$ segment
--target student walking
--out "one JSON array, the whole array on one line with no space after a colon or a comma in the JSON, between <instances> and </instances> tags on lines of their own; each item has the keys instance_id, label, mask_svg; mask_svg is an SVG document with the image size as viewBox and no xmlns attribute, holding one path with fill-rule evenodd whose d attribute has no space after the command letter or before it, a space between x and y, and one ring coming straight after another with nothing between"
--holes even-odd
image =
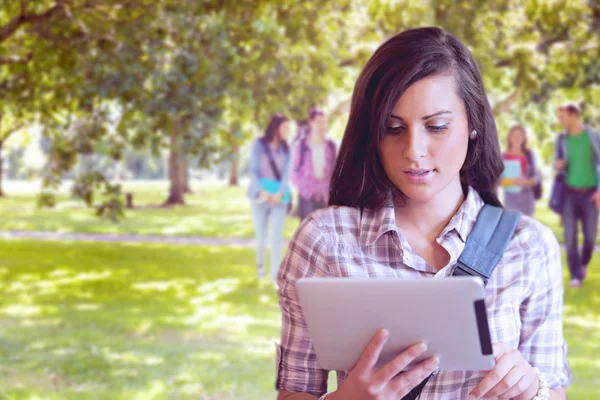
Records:
<instances>
[{"instance_id":1,"label":"student walking","mask_svg":"<svg viewBox=\"0 0 600 400\"><path fill-rule=\"evenodd\" d=\"M562 219L568 266L571 276L570 287L580 287L587 276L587 270L594 250L598 229L598 218L600 206L600 134L589 125L584 125L580 117L580 112L577 106L571 104L558 108L558 118L564 130L558 137L555 150L555 166L558 173L563 175L565 189L562 195ZM581 219L583 234L583 248L579 251L578 236L578 219Z\"/></svg>"},{"instance_id":2,"label":"student walking","mask_svg":"<svg viewBox=\"0 0 600 400\"><path fill-rule=\"evenodd\" d=\"M271 276L275 281L281 258L282 236L289 203L291 199L289 180L291 161L290 150L287 143L289 128L289 122L287 118L278 114L273 116L265 132L264 136L254 141L251 151L250 160L250 182L248 193L251 203L256 239L256 256L257 270L259 278L265 277L266 273L265 261L268 230L270 224L270 262Z\"/></svg>"},{"instance_id":3,"label":"student walking","mask_svg":"<svg viewBox=\"0 0 600 400\"><path fill-rule=\"evenodd\" d=\"M504 204L507 209L514 209L520 211L524 214L529 216L533 216L535 207L535 201L540 199L542 194L541 177L538 171L534 154L527 146L527 135L524 127L520 125L515 125L510 129L507 142L507 149L503 156L505 166L505 170L501 185L504 189ZM506 176L509 171L514 175Z\"/></svg>"},{"instance_id":4,"label":"student walking","mask_svg":"<svg viewBox=\"0 0 600 400\"><path fill-rule=\"evenodd\" d=\"M327 117L323 111L317 108L310 108L309 113L309 132L296 143L293 153L294 155L292 177L292 181L298 189L299 194L298 207L298 214L301 220L305 219L309 214L315 210L326 207L329 195L330 181L336 159L336 145L334 141L327 138Z\"/></svg>"}]
</instances>

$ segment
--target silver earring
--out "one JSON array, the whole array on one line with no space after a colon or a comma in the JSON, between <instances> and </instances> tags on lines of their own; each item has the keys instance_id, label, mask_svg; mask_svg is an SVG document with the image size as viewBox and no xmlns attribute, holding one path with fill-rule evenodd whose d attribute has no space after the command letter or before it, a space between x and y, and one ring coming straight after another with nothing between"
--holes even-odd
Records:
<instances>
[{"instance_id":1,"label":"silver earring","mask_svg":"<svg viewBox=\"0 0 600 400\"><path fill-rule=\"evenodd\" d=\"M478 132L476 130L472 130L469 136L471 140L475 139L477 136Z\"/></svg>"}]
</instances>

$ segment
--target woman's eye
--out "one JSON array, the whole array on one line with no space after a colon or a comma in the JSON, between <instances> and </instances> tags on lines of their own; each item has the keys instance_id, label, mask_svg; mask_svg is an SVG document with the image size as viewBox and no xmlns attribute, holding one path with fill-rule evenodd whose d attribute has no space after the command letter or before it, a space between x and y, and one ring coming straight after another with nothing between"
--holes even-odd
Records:
<instances>
[{"instance_id":1,"label":"woman's eye","mask_svg":"<svg viewBox=\"0 0 600 400\"><path fill-rule=\"evenodd\" d=\"M428 126L427 129L433 132L440 132L448 129L448 124L445 124L441 125L436 125Z\"/></svg>"},{"instance_id":2,"label":"woman's eye","mask_svg":"<svg viewBox=\"0 0 600 400\"><path fill-rule=\"evenodd\" d=\"M403 126L399 124L390 124L389 126L388 124L387 131L390 132L398 132L402 130L403 128Z\"/></svg>"}]
</instances>

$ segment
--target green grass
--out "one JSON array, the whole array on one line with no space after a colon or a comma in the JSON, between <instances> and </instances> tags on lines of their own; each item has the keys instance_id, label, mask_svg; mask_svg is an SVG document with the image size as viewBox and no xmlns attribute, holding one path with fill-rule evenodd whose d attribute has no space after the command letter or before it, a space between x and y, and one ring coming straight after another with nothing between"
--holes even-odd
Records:
<instances>
[{"instance_id":1,"label":"green grass","mask_svg":"<svg viewBox=\"0 0 600 400\"><path fill-rule=\"evenodd\" d=\"M279 334L279 312L275 290L271 285L255 280L252 249L212 247L21 241L0 241L0 335L0 399L144 399L273 399L274 346ZM565 329L574 376L569 398L582 400L600 397L600 364L597 356L600 351L600 262L596 259L585 287L579 290L566 289Z\"/></svg>"},{"instance_id":2,"label":"green grass","mask_svg":"<svg viewBox=\"0 0 600 400\"><path fill-rule=\"evenodd\" d=\"M593 399L600 398L600 362L598 356L600 352L600 260L597 253L591 262L588 278L582 288L574 289L566 286L565 296L564 332L569 348L569 353L568 357L573 371L573 382L569 390L569 399ZM563 251L563 263L565 270L565 285L567 281L566 260L565 254Z\"/></svg>"},{"instance_id":3,"label":"green grass","mask_svg":"<svg viewBox=\"0 0 600 400\"><path fill-rule=\"evenodd\" d=\"M11 189L10 183L6 185L7 196L0 199L0 214L10 218L0 218L0 230L30 230L60 232L104 233L111 234L139 234L181 236L199 236L253 238L254 232L249 202L243 187L231 187L224 183L216 183L197 185L195 193L186 196L187 205L170 208L157 207L167 198L168 182L124 182L124 191L134 192L134 204L139 208L126 211L126 217L116 224L108 220L98 218L93 209L87 208L80 202L70 199L67 193L62 193L58 198L58 205L53 209L40 209L36 207L36 192L32 185L20 185ZM283 237L290 238L300 222L297 218L288 217Z\"/></svg>"},{"instance_id":4,"label":"green grass","mask_svg":"<svg viewBox=\"0 0 600 400\"><path fill-rule=\"evenodd\" d=\"M206 394L211 399L262 399L273 396L274 344L278 336L279 313L274 287L269 284L259 285L252 267L253 252L247 249L180 246L4 241L0 243L0 292L4 293L0 303L0 399L197 399Z\"/></svg>"}]
</instances>

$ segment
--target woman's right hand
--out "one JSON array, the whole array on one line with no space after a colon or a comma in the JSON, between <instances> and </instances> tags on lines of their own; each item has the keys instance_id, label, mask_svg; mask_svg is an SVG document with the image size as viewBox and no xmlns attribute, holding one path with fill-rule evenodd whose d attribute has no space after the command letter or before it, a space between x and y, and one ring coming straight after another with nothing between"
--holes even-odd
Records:
<instances>
[{"instance_id":1,"label":"woman's right hand","mask_svg":"<svg viewBox=\"0 0 600 400\"><path fill-rule=\"evenodd\" d=\"M425 352L427 348L425 344L421 343L413 346L404 351L382 368L376 368L376 364L380 354L389 336L388 332L382 328L373 338L363 352L356 366L349 373L347 378L339 389L329 395L328 399L335 400L341 399L350 400L396 400L403 397L437 369L439 362L436 358L427 359L408 371L401 373L403 369L419 356Z\"/></svg>"},{"instance_id":2,"label":"woman's right hand","mask_svg":"<svg viewBox=\"0 0 600 400\"><path fill-rule=\"evenodd\" d=\"M265 191L261 190L259 193L258 200L260 203L267 202L270 200L270 194Z\"/></svg>"}]
</instances>

